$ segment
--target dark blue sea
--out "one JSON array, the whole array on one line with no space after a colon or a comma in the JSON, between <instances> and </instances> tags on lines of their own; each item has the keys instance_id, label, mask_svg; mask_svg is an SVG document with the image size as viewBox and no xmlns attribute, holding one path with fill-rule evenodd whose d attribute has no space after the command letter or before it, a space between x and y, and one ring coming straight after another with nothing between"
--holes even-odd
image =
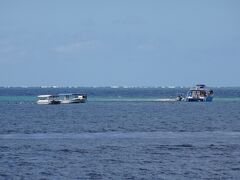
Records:
<instances>
[{"instance_id":1,"label":"dark blue sea","mask_svg":"<svg viewBox=\"0 0 240 180\"><path fill-rule=\"evenodd\" d=\"M0 179L98 179L189 179L240 179L240 88L214 88L215 96L214 101L205 103L173 102L166 102L161 100L175 98L177 93L186 93L188 88L60 88L39 88L0 88ZM36 105L36 96L40 94L54 94L68 92L80 92L89 94L87 103L62 105Z\"/></svg>"}]
</instances>

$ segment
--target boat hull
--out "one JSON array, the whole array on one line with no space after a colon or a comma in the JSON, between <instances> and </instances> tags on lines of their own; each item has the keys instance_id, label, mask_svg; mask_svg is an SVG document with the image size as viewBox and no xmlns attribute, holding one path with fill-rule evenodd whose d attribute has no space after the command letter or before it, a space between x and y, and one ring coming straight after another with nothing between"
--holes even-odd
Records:
<instances>
[{"instance_id":1,"label":"boat hull","mask_svg":"<svg viewBox=\"0 0 240 180\"><path fill-rule=\"evenodd\" d=\"M204 98L197 98L187 97L186 100L188 102L212 102L213 98L214 97L209 97L211 96Z\"/></svg>"},{"instance_id":2,"label":"boat hull","mask_svg":"<svg viewBox=\"0 0 240 180\"><path fill-rule=\"evenodd\" d=\"M43 105L52 105L59 104L62 102L58 100L49 100L51 101L47 100L40 100L36 102L38 103L36 104Z\"/></svg>"},{"instance_id":3,"label":"boat hull","mask_svg":"<svg viewBox=\"0 0 240 180\"><path fill-rule=\"evenodd\" d=\"M60 102L63 104L70 104L81 103L85 103L86 101L86 99L81 99L75 98L77 99L63 100Z\"/></svg>"}]
</instances>

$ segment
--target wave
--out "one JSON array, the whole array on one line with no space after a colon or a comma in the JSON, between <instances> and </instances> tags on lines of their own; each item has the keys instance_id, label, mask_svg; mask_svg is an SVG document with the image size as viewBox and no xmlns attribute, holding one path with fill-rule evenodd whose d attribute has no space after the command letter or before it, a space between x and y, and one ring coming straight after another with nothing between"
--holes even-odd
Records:
<instances>
[{"instance_id":1,"label":"wave","mask_svg":"<svg viewBox=\"0 0 240 180\"><path fill-rule=\"evenodd\" d=\"M18 133L12 134L0 134L0 139L100 139L105 138L103 139L109 138L120 139L131 138L129 139L136 138L141 138L162 139L172 139L193 138L204 138L202 139L215 138L219 139L226 138L235 138L239 139L240 137L240 132L233 132L235 131L229 132L216 131L214 132L209 131L206 131L202 132L110 132L88 133L44 133L26 134L22 133L22 134Z\"/></svg>"}]
</instances>

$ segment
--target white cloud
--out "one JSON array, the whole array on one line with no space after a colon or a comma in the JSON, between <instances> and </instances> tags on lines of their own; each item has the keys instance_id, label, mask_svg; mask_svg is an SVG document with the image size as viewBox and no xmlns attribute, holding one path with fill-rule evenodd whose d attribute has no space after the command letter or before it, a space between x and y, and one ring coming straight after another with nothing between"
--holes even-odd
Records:
<instances>
[{"instance_id":1,"label":"white cloud","mask_svg":"<svg viewBox=\"0 0 240 180\"><path fill-rule=\"evenodd\" d=\"M88 40L90 41L85 41L73 42L68 44L62 45L58 47L54 48L54 51L60 53L72 53L82 51L93 49L94 49L101 46L101 43L99 41L93 40Z\"/></svg>"},{"instance_id":2,"label":"white cloud","mask_svg":"<svg viewBox=\"0 0 240 180\"><path fill-rule=\"evenodd\" d=\"M6 40L0 40L0 53L1 55L6 54L12 53L12 52L16 51L16 49L11 43Z\"/></svg>"},{"instance_id":3,"label":"white cloud","mask_svg":"<svg viewBox=\"0 0 240 180\"><path fill-rule=\"evenodd\" d=\"M143 25L147 23L143 18L137 17L124 17L122 18L113 20L112 23L114 24L129 25Z\"/></svg>"},{"instance_id":4,"label":"white cloud","mask_svg":"<svg viewBox=\"0 0 240 180\"><path fill-rule=\"evenodd\" d=\"M0 63L13 63L22 61L26 54L26 50L11 43L6 41L0 41Z\"/></svg>"},{"instance_id":5,"label":"white cloud","mask_svg":"<svg viewBox=\"0 0 240 180\"><path fill-rule=\"evenodd\" d=\"M154 50L162 48L162 46L161 42L157 41L156 41L151 40L147 41L138 45L137 48L141 50Z\"/></svg>"},{"instance_id":6,"label":"white cloud","mask_svg":"<svg viewBox=\"0 0 240 180\"><path fill-rule=\"evenodd\" d=\"M151 39L143 41L138 44L137 49L141 51L152 51L161 52L159 51L164 52L169 51L176 50L177 47L175 43L167 39L161 38L163 39Z\"/></svg>"},{"instance_id":7,"label":"white cloud","mask_svg":"<svg viewBox=\"0 0 240 180\"><path fill-rule=\"evenodd\" d=\"M1 47L0 50L0 54L5 54L12 53L15 49L15 48L11 46L6 46L8 47Z\"/></svg>"}]
</instances>

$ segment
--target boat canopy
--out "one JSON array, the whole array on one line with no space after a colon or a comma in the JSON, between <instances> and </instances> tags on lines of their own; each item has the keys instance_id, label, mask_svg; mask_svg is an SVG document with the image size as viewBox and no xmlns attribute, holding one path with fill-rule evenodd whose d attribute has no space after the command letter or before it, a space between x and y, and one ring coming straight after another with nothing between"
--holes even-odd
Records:
<instances>
[{"instance_id":1,"label":"boat canopy","mask_svg":"<svg viewBox=\"0 0 240 180\"><path fill-rule=\"evenodd\" d=\"M203 84L197 84L196 87L200 88L204 88L207 87Z\"/></svg>"},{"instance_id":2,"label":"boat canopy","mask_svg":"<svg viewBox=\"0 0 240 180\"><path fill-rule=\"evenodd\" d=\"M59 97L56 95L39 95L38 98L46 98L55 97Z\"/></svg>"},{"instance_id":3,"label":"boat canopy","mask_svg":"<svg viewBox=\"0 0 240 180\"><path fill-rule=\"evenodd\" d=\"M86 96L86 94L82 93L67 93L63 94L57 94L60 96L78 96L82 95Z\"/></svg>"}]
</instances>

